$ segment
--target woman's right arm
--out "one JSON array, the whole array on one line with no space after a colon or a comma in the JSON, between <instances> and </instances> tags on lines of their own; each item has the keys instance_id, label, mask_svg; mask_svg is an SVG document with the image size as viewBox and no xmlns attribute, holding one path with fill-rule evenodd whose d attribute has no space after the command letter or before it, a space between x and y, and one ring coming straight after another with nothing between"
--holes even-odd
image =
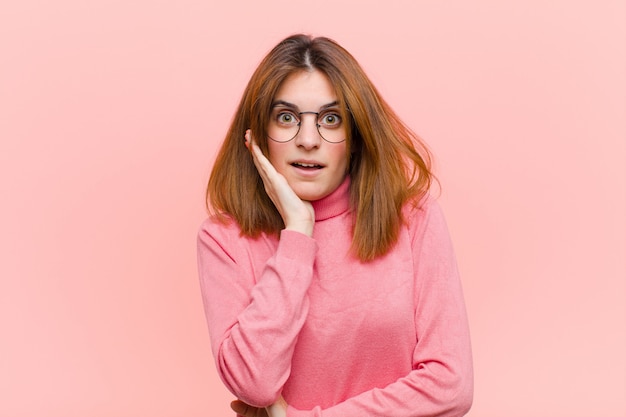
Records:
<instances>
[{"instance_id":1,"label":"woman's right arm","mask_svg":"<svg viewBox=\"0 0 626 417\"><path fill-rule=\"evenodd\" d=\"M255 240L242 238L239 228L234 223L229 226L209 221L205 222L198 236L198 262L203 298L216 365L223 382L237 398L252 406L267 407L279 400L283 386L290 374L292 357L297 337L307 316L308 302L306 294L311 282L317 246L312 238L315 216L311 203L301 200L291 188L284 177L277 172L255 143L249 129L245 134L246 144L251 153L251 157L264 184L265 190L280 214L285 225L276 248L261 239Z\"/></svg>"},{"instance_id":2,"label":"woman's right arm","mask_svg":"<svg viewBox=\"0 0 626 417\"><path fill-rule=\"evenodd\" d=\"M218 372L225 385L237 398L252 406L265 407L276 402L291 371L291 361L297 337L305 321L308 310L308 299L306 294L312 279L313 264L317 248L316 242L304 234L284 229L274 253L262 240L243 240L236 225L224 225L208 220L203 225L198 235L198 262L200 281L213 352Z\"/></svg>"}]
</instances>

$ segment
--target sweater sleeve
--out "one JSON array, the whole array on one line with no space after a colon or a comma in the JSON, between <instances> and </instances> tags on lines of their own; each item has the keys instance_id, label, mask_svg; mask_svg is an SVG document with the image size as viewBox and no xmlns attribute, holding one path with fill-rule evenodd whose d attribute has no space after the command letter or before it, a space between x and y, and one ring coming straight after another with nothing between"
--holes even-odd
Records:
<instances>
[{"instance_id":1,"label":"sweater sleeve","mask_svg":"<svg viewBox=\"0 0 626 417\"><path fill-rule=\"evenodd\" d=\"M224 384L236 397L249 404L260 407L268 406L277 400L290 373L292 357L298 334L307 316L308 304L306 293L312 279L312 272L317 246L314 240L297 232L283 231L275 251L260 240L246 240L239 235L238 228L206 221L198 234L198 264L201 289L216 367ZM257 267L259 253L268 253L269 258L262 268Z\"/></svg>"},{"instance_id":2,"label":"sweater sleeve","mask_svg":"<svg viewBox=\"0 0 626 417\"><path fill-rule=\"evenodd\" d=\"M429 200L420 210L415 210L409 219L409 227L414 257L415 289L415 321L417 340L412 359L412 371L385 387L372 389L326 409L316 407L311 410L298 410L290 406L287 413L288 417L353 417L372 416L415 417L438 416L455 417L465 415L471 406L473 394L473 372L469 330L462 289L455 258L444 217L436 201Z\"/></svg>"}]
</instances>

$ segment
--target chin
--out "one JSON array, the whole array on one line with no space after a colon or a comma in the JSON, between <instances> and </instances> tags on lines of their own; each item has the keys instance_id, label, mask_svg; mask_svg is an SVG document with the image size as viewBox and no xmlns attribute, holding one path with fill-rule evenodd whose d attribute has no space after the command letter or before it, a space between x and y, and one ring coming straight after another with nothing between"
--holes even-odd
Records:
<instances>
[{"instance_id":1,"label":"chin","mask_svg":"<svg viewBox=\"0 0 626 417\"><path fill-rule=\"evenodd\" d=\"M324 198L331 193L324 190L316 190L306 189L306 187L296 190L294 190L297 196L301 199L305 201L315 201Z\"/></svg>"},{"instance_id":2,"label":"chin","mask_svg":"<svg viewBox=\"0 0 626 417\"><path fill-rule=\"evenodd\" d=\"M297 194L300 199L304 201L308 201L310 202L319 200L327 196L329 194Z\"/></svg>"}]
</instances>

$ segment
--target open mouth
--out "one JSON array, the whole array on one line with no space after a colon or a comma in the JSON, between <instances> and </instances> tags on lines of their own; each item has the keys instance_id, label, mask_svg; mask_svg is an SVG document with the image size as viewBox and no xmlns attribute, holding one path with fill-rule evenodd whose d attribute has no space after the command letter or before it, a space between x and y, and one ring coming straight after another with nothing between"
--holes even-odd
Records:
<instances>
[{"instance_id":1,"label":"open mouth","mask_svg":"<svg viewBox=\"0 0 626 417\"><path fill-rule=\"evenodd\" d=\"M320 169L324 167L318 164L312 164L297 162L293 162L295 163L291 163L291 165L297 168L309 169L313 170L318 169Z\"/></svg>"}]
</instances>

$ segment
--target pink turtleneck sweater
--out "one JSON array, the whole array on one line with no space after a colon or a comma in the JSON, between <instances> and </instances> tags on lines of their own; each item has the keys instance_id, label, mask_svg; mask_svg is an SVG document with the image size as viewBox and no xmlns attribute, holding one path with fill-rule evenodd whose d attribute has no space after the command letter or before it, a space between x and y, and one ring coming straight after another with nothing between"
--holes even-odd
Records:
<instances>
[{"instance_id":1,"label":"pink turtleneck sweater","mask_svg":"<svg viewBox=\"0 0 626 417\"><path fill-rule=\"evenodd\" d=\"M289 405L288 417L345 417L462 416L468 411L472 401L473 381L469 332L462 291L452 247L442 212L434 200L428 198L419 209L405 209L407 224L402 229L396 246L382 258L364 264L350 254L352 217L348 207L349 178L331 195L313 203L316 219L313 238L296 232L283 230L279 239L264 235L257 239L242 237L237 224L223 225L211 219L204 221L198 236L198 262L202 292L216 366L223 382L236 397L253 406L268 406L282 394Z\"/></svg>"}]
</instances>

